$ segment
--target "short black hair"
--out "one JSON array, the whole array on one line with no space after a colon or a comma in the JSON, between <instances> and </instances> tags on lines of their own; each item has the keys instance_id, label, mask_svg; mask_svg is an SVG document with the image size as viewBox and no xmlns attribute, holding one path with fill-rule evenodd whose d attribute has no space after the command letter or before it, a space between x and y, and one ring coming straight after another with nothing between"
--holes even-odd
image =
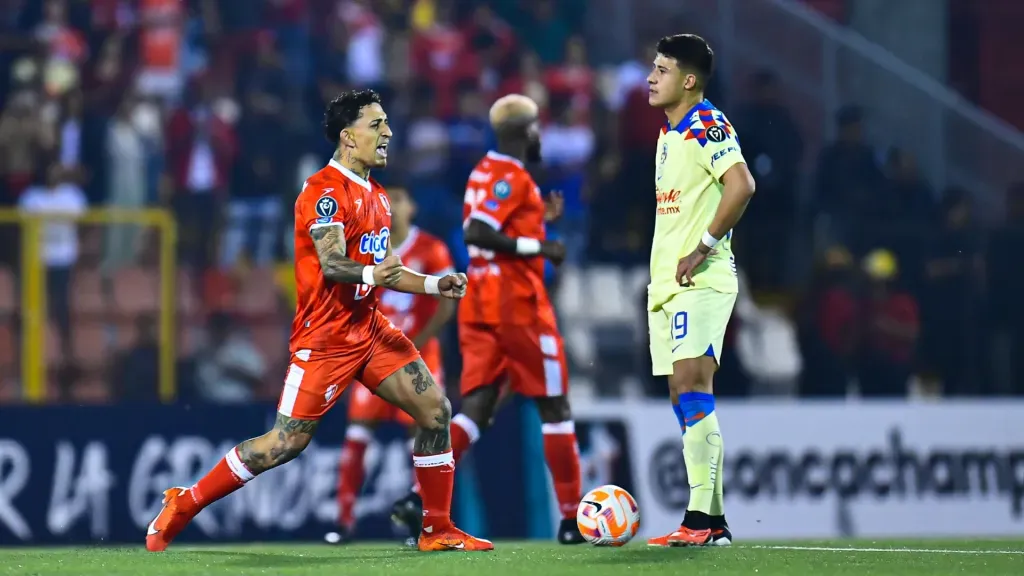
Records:
<instances>
[{"instance_id":1,"label":"short black hair","mask_svg":"<svg viewBox=\"0 0 1024 576\"><path fill-rule=\"evenodd\" d=\"M338 145L340 138L340 132L354 123L360 116L363 108L372 104L381 104L381 97L379 93L371 89L364 90L352 90L344 92L329 103L326 108L322 125L326 139L334 145Z\"/></svg>"},{"instance_id":2,"label":"short black hair","mask_svg":"<svg viewBox=\"0 0 1024 576\"><path fill-rule=\"evenodd\" d=\"M676 60L680 68L688 68L695 73L701 86L705 85L711 77L714 71L714 54L709 44L702 37L692 34L678 34L661 38L656 45L657 53Z\"/></svg>"}]
</instances>

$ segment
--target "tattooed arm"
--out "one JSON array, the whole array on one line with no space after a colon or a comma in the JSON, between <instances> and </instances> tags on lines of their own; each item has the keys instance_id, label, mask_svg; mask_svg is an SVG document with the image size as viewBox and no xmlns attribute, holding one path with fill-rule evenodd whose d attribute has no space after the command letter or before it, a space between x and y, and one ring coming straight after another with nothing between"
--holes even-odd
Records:
<instances>
[{"instance_id":1,"label":"tattooed arm","mask_svg":"<svg viewBox=\"0 0 1024 576\"><path fill-rule=\"evenodd\" d=\"M356 284L363 283L363 271L364 265L349 259L346 254L346 245L343 227L339 225L316 227L310 231L320 262L324 277L335 282Z\"/></svg>"}]
</instances>

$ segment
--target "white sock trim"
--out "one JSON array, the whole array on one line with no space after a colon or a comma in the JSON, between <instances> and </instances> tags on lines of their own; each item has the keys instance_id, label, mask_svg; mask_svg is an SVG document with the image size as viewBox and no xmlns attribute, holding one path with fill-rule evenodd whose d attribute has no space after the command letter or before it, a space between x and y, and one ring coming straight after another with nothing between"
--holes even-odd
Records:
<instances>
[{"instance_id":1,"label":"white sock trim","mask_svg":"<svg viewBox=\"0 0 1024 576\"><path fill-rule=\"evenodd\" d=\"M466 432L471 444L476 442L480 436L480 430L476 423L463 413L459 413L452 418L451 425L459 427Z\"/></svg>"},{"instance_id":2,"label":"white sock trim","mask_svg":"<svg viewBox=\"0 0 1024 576\"><path fill-rule=\"evenodd\" d=\"M360 425L351 425L347 427L345 435L346 440L369 444L373 439L373 431L368 427Z\"/></svg>"},{"instance_id":3,"label":"white sock trim","mask_svg":"<svg viewBox=\"0 0 1024 576\"><path fill-rule=\"evenodd\" d=\"M255 476L244 464L241 460L236 448L231 449L225 456L225 460L229 468L232 472L242 483L246 483L254 478Z\"/></svg>"},{"instance_id":4,"label":"white sock trim","mask_svg":"<svg viewBox=\"0 0 1024 576\"><path fill-rule=\"evenodd\" d=\"M440 454L424 456L413 456L413 461L414 467L425 467L423 468L432 467L450 466L454 467L454 462L453 451L448 451Z\"/></svg>"},{"instance_id":5,"label":"white sock trim","mask_svg":"<svg viewBox=\"0 0 1024 576\"><path fill-rule=\"evenodd\" d=\"M548 435L564 435L575 434L575 430L574 421L568 420L570 421L566 421L555 423L543 423L541 429L543 434Z\"/></svg>"}]
</instances>

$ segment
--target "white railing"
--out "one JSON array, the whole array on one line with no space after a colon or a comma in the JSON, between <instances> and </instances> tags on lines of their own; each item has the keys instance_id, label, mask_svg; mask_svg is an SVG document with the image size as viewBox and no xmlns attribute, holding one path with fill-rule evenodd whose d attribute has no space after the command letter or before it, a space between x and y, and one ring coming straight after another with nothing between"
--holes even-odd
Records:
<instances>
[{"instance_id":1,"label":"white railing","mask_svg":"<svg viewBox=\"0 0 1024 576\"><path fill-rule=\"evenodd\" d=\"M748 76L756 70L771 70L782 80L786 96L810 141L809 154L815 154L820 146L834 137L833 113L846 104L859 104L866 110L866 126L870 140L880 147L896 146L914 153L924 174L939 191L949 186L960 186L975 194L982 212L991 219L999 214L1007 187L1024 175L1024 136L999 119L975 106L947 87L856 32L841 26L795 0L688 0L678 4L685 26L709 38L719 56L719 73L730 88L729 107L742 100Z\"/></svg>"}]
</instances>

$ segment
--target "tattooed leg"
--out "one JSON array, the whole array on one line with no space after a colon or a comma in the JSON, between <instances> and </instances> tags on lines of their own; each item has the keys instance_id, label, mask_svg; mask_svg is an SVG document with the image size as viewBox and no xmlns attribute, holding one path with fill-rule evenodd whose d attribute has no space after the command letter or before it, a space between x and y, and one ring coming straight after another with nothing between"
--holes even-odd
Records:
<instances>
[{"instance_id":1,"label":"tattooed leg","mask_svg":"<svg viewBox=\"0 0 1024 576\"><path fill-rule=\"evenodd\" d=\"M382 381L377 390L378 395L407 412L416 420L417 428L414 438L414 453L424 455L439 454L452 448L449 427L451 419L451 406L443 391L435 384L432 376L423 361L418 359Z\"/></svg>"},{"instance_id":2,"label":"tattooed leg","mask_svg":"<svg viewBox=\"0 0 1024 576\"><path fill-rule=\"evenodd\" d=\"M245 441L237 446L239 458L253 474L259 474L296 458L305 448L309 443L318 425L318 421L294 419L277 413L274 428L265 434Z\"/></svg>"}]
</instances>

